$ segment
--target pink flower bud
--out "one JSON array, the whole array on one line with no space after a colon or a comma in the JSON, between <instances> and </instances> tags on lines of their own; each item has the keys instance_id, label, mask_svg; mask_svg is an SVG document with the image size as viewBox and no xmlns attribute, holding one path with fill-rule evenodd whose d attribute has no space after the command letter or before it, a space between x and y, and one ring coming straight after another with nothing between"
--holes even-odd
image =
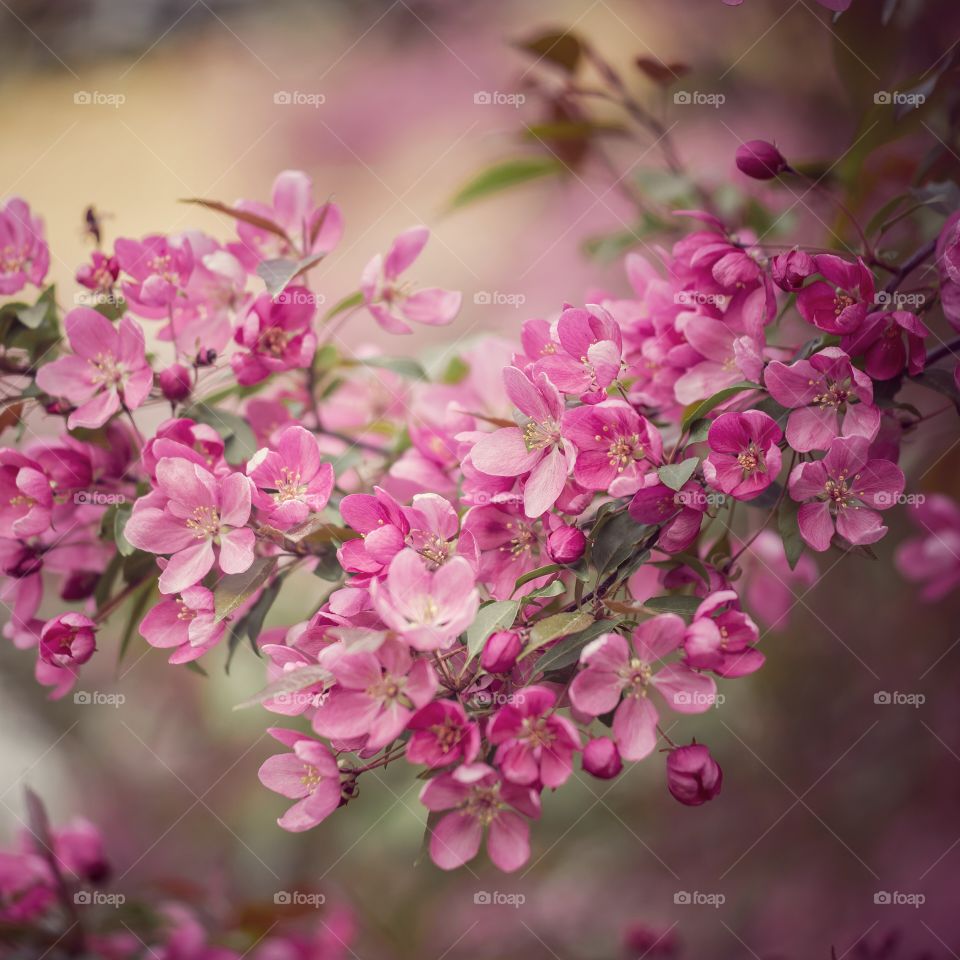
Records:
<instances>
[{"instance_id":1,"label":"pink flower bud","mask_svg":"<svg viewBox=\"0 0 960 960\"><path fill-rule=\"evenodd\" d=\"M561 564L572 564L577 562L583 555L586 543L585 535L577 527L569 525L561 525L549 534L546 545L547 554L553 562Z\"/></svg>"},{"instance_id":2,"label":"pink flower bud","mask_svg":"<svg viewBox=\"0 0 960 960\"><path fill-rule=\"evenodd\" d=\"M619 775L623 767L619 752L614 742L606 737L599 737L591 740L586 746L583 752L582 763L584 771L600 779L612 779Z\"/></svg>"},{"instance_id":3,"label":"pink flower bud","mask_svg":"<svg viewBox=\"0 0 960 960\"><path fill-rule=\"evenodd\" d=\"M518 632L508 631L495 631L487 640L481 655L481 665L488 673L506 673L512 669L522 649L522 642Z\"/></svg>"},{"instance_id":4,"label":"pink flower bud","mask_svg":"<svg viewBox=\"0 0 960 960\"><path fill-rule=\"evenodd\" d=\"M774 145L766 141L760 140L751 140L739 147L736 152L736 164L740 171L746 175L755 179L764 180L772 179L788 168L784 157Z\"/></svg>"},{"instance_id":5,"label":"pink flower bud","mask_svg":"<svg viewBox=\"0 0 960 960\"><path fill-rule=\"evenodd\" d=\"M813 260L806 252L794 250L789 252L775 256L771 262L771 277L778 287L787 292L794 292L800 289L804 280L817 270Z\"/></svg>"},{"instance_id":6,"label":"pink flower bud","mask_svg":"<svg viewBox=\"0 0 960 960\"><path fill-rule=\"evenodd\" d=\"M668 755L667 762L668 790L682 804L694 806L700 805L714 798L720 792L722 784L722 771L704 744L693 744L673 749Z\"/></svg>"},{"instance_id":7,"label":"pink flower bud","mask_svg":"<svg viewBox=\"0 0 960 960\"><path fill-rule=\"evenodd\" d=\"M96 650L95 635L97 627L94 621L84 615L76 613L64 613L47 622L41 630L39 652L41 660L56 667L78 666L88 661Z\"/></svg>"},{"instance_id":8,"label":"pink flower bud","mask_svg":"<svg viewBox=\"0 0 960 960\"><path fill-rule=\"evenodd\" d=\"M192 387L190 372L186 367L181 364L175 363L158 374L159 384L165 398L172 403L180 402L190 395Z\"/></svg>"}]
</instances>

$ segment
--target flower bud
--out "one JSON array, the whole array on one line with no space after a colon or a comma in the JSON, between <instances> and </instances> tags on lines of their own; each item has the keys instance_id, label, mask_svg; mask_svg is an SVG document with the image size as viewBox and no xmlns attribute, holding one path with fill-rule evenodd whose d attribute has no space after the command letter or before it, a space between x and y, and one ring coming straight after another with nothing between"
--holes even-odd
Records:
<instances>
[{"instance_id":1,"label":"flower bud","mask_svg":"<svg viewBox=\"0 0 960 960\"><path fill-rule=\"evenodd\" d=\"M675 799L684 804L694 806L700 805L714 798L720 792L722 784L722 771L704 744L693 744L673 749L667 756L668 789Z\"/></svg>"},{"instance_id":2,"label":"flower bud","mask_svg":"<svg viewBox=\"0 0 960 960\"><path fill-rule=\"evenodd\" d=\"M97 628L95 622L86 616L78 613L64 613L48 621L41 630L39 650L40 658L46 663L59 667L78 666L88 661L96 650L95 633Z\"/></svg>"},{"instance_id":3,"label":"flower bud","mask_svg":"<svg viewBox=\"0 0 960 960\"><path fill-rule=\"evenodd\" d=\"M598 737L591 740L583 750L582 764L584 771L600 779L613 779L620 773L623 767L619 752L614 742L606 737Z\"/></svg>"},{"instance_id":4,"label":"flower bud","mask_svg":"<svg viewBox=\"0 0 960 960\"><path fill-rule=\"evenodd\" d=\"M787 169L788 165L784 157L774 145L766 141L760 140L751 140L739 147L736 152L736 164L740 171L749 177L760 180L772 179Z\"/></svg>"},{"instance_id":5,"label":"flower bud","mask_svg":"<svg viewBox=\"0 0 960 960\"><path fill-rule=\"evenodd\" d=\"M506 673L512 669L522 649L522 641L517 631L495 631L486 641L481 657L481 666L489 673Z\"/></svg>"},{"instance_id":6,"label":"flower bud","mask_svg":"<svg viewBox=\"0 0 960 960\"><path fill-rule=\"evenodd\" d=\"M775 284L786 292L794 292L800 289L805 279L817 271L814 261L807 253L796 249L786 253L775 256L771 261L771 276Z\"/></svg>"},{"instance_id":7,"label":"flower bud","mask_svg":"<svg viewBox=\"0 0 960 960\"><path fill-rule=\"evenodd\" d=\"M172 403L176 403L185 399L190 395L192 387L190 372L186 367L179 363L175 363L159 373L158 378L159 384L165 398Z\"/></svg>"},{"instance_id":8,"label":"flower bud","mask_svg":"<svg viewBox=\"0 0 960 960\"><path fill-rule=\"evenodd\" d=\"M558 527L548 535L546 546L547 553L551 560L556 563L569 565L577 562L583 555L586 543L586 538L582 531L574 526L565 524Z\"/></svg>"}]
</instances>

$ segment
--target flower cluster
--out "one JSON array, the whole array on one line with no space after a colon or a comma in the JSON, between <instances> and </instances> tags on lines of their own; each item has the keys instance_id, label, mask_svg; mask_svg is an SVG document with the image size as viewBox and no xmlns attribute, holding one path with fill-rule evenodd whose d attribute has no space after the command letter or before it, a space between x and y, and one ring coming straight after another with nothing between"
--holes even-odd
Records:
<instances>
[{"instance_id":1,"label":"flower cluster","mask_svg":"<svg viewBox=\"0 0 960 960\"><path fill-rule=\"evenodd\" d=\"M925 256L913 257L884 281L862 256L796 249L776 252L707 211L677 211L684 230L659 263L631 252L624 263L629 293L605 294L522 324L515 343L487 337L431 379L417 361L343 349L336 330L364 311L389 334L450 323L462 306L459 293L402 282L428 239L426 227L408 229L357 278L358 291L322 314L313 270L336 249L344 223L335 204L316 204L304 173L280 174L270 202L210 205L236 222L236 236L224 243L198 231L119 240L76 273L95 299L66 313L62 341L48 291L20 318L5 357L25 441L0 450L0 569L12 615L3 632L20 648L36 650L36 678L62 697L103 641L103 624L127 610L129 629L182 665L247 638L266 661L267 683L255 701L286 722L269 730L280 747L259 769L262 784L291 801L278 823L291 832L309 829L354 801L364 772L405 761L422 781L431 859L442 869L458 868L485 847L502 870L517 870L530 856L529 830L546 794L576 777L616 778L625 765L664 751L667 788L680 803L697 806L719 794L723 773L707 747L686 731L687 718L723 703L722 686L760 670L768 652L753 614L771 628L783 624L797 588L817 579L816 553L868 553L887 533L884 514L905 499L899 451L923 417L897 396L905 384L923 388L929 325L894 296ZM957 585L958 510L939 499L915 515L931 536L902 546L897 563L933 597ZM12 236L5 290L42 282L47 257L41 226L18 199L3 206L0 224ZM948 321L960 272L960 234L955 216L924 255L935 259ZM757 141L740 167L755 176L788 169ZM261 629L278 597L298 606L310 601L297 623ZM37 437L29 412L38 406L63 427L58 436Z\"/></svg>"}]
</instances>

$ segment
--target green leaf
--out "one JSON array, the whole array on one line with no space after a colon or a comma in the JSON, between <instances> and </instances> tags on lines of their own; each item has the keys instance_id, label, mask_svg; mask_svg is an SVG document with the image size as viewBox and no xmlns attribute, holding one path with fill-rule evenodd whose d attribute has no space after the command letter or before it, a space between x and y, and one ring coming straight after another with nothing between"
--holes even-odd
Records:
<instances>
[{"instance_id":1,"label":"green leaf","mask_svg":"<svg viewBox=\"0 0 960 960\"><path fill-rule=\"evenodd\" d=\"M264 281L268 292L275 301L295 279L315 266L324 258L325 254L318 254L299 260L292 260L284 258L280 258L261 261L257 266L256 272Z\"/></svg>"},{"instance_id":2,"label":"green leaf","mask_svg":"<svg viewBox=\"0 0 960 960\"><path fill-rule=\"evenodd\" d=\"M114 515L113 530L113 534L117 548L121 555L125 557L130 556L134 553L136 549L126 538L124 534L125 526L131 515L132 511L132 504L118 504Z\"/></svg>"},{"instance_id":3,"label":"green leaf","mask_svg":"<svg viewBox=\"0 0 960 960\"><path fill-rule=\"evenodd\" d=\"M476 201L530 181L561 173L565 168L561 162L552 157L530 156L502 161L480 172L457 192L450 203L450 209L458 209Z\"/></svg>"},{"instance_id":4,"label":"green leaf","mask_svg":"<svg viewBox=\"0 0 960 960\"><path fill-rule=\"evenodd\" d=\"M800 533L798 521L799 504L791 499L785 498L778 509L777 518L778 531L782 539L786 558L791 569L795 568L798 561L803 552L805 545Z\"/></svg>"},{"instance_id":5,"label":"green leaf","mask_svg":"<svg viewBox=\"0 0 960 960\"><path fill-rule=\"evenodd\" d=\"M690 457L676 464L667 464L658 468L658 475L660 479L666 486L675 491L680 491L684 484L691 478L699 463L699 457Z\"/></svg>"},{"instance_id":6,"label":"green leaf","mask_svg":"<svg viewBox=\"0 0 960 960\"><path fill-rule=\"evenodd\" d=\"M470 371L470 366L459 355L455 355L450 360L440 379L444 384L455 385L461 383L468 375Z\"/></svg>"},{"instance_id":7,"label":"green leaf","mask_svg":"<svg viewBox=\"0 0 960 960\"><path fill-rule=\"evenodd\" d=\"M689 444L702 442L707 439L711 421L705 418L700 418L691 423L688 433L687 441Z\"/></svg>"},{"instance_id":8,"label":"green leaf","mask_svg":"<svg viewBox=\"0 0 960 960\"><path fill-rule=\"evenodd\" d=\"M677 595L666 595L658 597L651 598L644 602L643 606L658 613L674 613L686 618L691 618L702 601L701 598Z\"/></svg>"},{"instance_id":9,"label":"green leaf","mask_svg":"<svg viewBox=\"0 0 960 960\"><path fill-rule=\"evenodd\" d=\"M509 600L491 602L480 608L474 621L467 631L467 657L468 661L480 653L487 638L496 631L506 629L513 625L520 607L519 601Z\"/></svg>"},{"instance_id":10,"label":"green leaf","mask_svg":"<svg viewBox=\"0 0 960 960\"><path fill-rule=\"evenodd\" d=\"M582 44L576 35L567 31L561 32L549 31L514 44L520 49L533 55L538 61L545 60L569 73L575 72L583 53Z\"/></svg>"},{"instance_id":11,"label":"green leaf","mask_svg":"<svg viewBox=\"0 0 960 960\"><path fill-rule=\"evenodd\" d=\"M577 661L584 647L592 640L604 633L612 631L617 625L616 621L606 620L600 620L594 622L584 629L568 636L544 653L536 662L536 673L543 673L564 668Z\"/></svg>"},{"instance_id":12,"label":"green leaf","mask_svg":"<svg viewBox=\"0 0 960 960\"><path fill-rule=\"evenodd\" d=\"M206 424L218 431L225 441L225 458L227 462L236 465L249 460L257 450L257 442L252 430L246 420L234 413L202 403L197 403L190 407L184 416Z\"/></svg>"},{"instance_id":13,"label":"green leaf","mask_svg":"<svg viewBox=\"0 0 960 960\"><path fill-rule=\"evenodd\" d=\"M748 381L743 381L718 391L710 397L686 407L684 411L681 423L681 429L686 430L697 420L701 418L718 406L739 393L749 390L757 390L762 389L761 385Z\"/></svg>"},{"instance_id":14,"label":"green leaf","mask_svg":"<svg viewBox=\"0 0 960 960\"><path fill-rule=\"evenodd\" d=\"M580 611L555 614L537 622L531 630L528 644L519 659L523 659L540 648L560 638L583 631L595 621L591 615Z\"/></svg>"},{"instance_id":15,"label":"green leaf","mask_svg":"<svg viewBox=\"0 0 960 960\"><path fill-rule=\"evenodd\" d=\"M261 704L265 700L271 699L279 695L293 693L317 683L322 683L333 679L327 669L318 664L309 664L283 674L282 676L268 684L253 697L235 705L232 709L237 710Z\"/></svg>"},{"instance_id":16,"label":"green leaf","mask_svg":"<svg viewBox=\"0 0 960 960\"><path fill-rule=\"evenodd\" d=\"M117 662L118 666L123 661L135 631L139 624L144 611L151 601L154 593L155 581L148 581L134 595L134 601L119 645Z\"/></svg>"},{"instance_id":17,"label":"green leaf","mask_svg":"<svg viewBox=\"0 0 960 960\"><path fill-rule=\"evenodd\" d=\"M361 306L364 302L363 292L357 291L343 298L329 310L324 314L324 320L329 321L339 315L351 309Z\"/></svg>"},{"instance_id":18,"label":"green leaf","mask_svg":"<svg viewBox=\"0 0 960 960\"><path fill-rule=\"evenodd\" d=\"M627 560L637 549L647 527L637 524L625 510L612 516L602 526L596 536L591 553L591 563L597 570L598 578L603 576L604 572L614 569Z\"/></svg>"},{"instance_id":19,"label":"green leaf","mask_svg":"<svg viewBox=\"0 0 960 960\"><path fill-rule=\"evenodd\" d=\"M104 606L109 599L115 581L120 571L124 559L118 551L113 556L105 570L98 580L94 592L94 599L98 610Z\"/></svg>"},{"instance_id":20,"label":"green leaf","mask_svg":"<svg viewBox=\"0 0 960 960\"><path fill-rule=\"evenodd\" d=\"M522 597L520 602L524 605L535 599L549 598L561 595L566 592L566 586L560 579L556 579L543 586L533 590Z\"/></svg>"},{"instance_id":21,"label":"green leaf","mask_svg":"<svg viewBox=\"0 0 960 960\"><path fill-rule=\"evenodd\" d=\"M422 380L427 380L428 376L422 365L415 359L408 357L392 357L383 356L368 358L356 358L346 363L346 367L359 365L389 370L409 379Z\"/></svg>"},{"instance_id":22,"label":"green leaf","mask_svg":"<svg viewBox=\"0 0 960 960\"><path fill-rule=\"evenodd\" d=\"M237 574L230 574L223 577L214 589L215 621L220 622L230 615L236 610L266 582L275 570L277 563L277 557L258 557L247 571Z\"/></svg>"},{"instance_id":23,"label":"green leaf","mask_svg":"<svg viewBox=\"0 0 960 960\"><path fill-rule=\"evenodd\" d=\"M527 572L518 578L515 583L514 592L524 585L541 577L549 575L566 569L564 565L556 563L552 563Z\"/></svg>"}]
</instances>

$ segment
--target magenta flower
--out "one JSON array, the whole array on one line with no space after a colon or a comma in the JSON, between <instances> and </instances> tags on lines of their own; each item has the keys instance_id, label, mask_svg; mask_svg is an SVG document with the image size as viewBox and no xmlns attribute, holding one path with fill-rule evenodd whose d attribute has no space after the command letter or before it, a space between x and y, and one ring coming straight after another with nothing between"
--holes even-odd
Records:
<instances>
[{"instance_id":1,"label":"magenta flower","mask_svg":"<svg viewBox=\"0 0 960 960\"><path fill-rule=\"evenodd\" d=\"M753 620L739 609L739 599L735 591L728 589L711 593L698 607L683 639L687 664L696 669L710 670L720 676L734 678L753 673L763 665L765 658L753 645L759 640L759 632Z\"/></svg>"},{"instance_id":2,"label":"magenta flower","mask_svg":"<svg viewBox=\"0 0 960 960\"><path fill-rule=\"evenodd\" d=\"M662 440L658 430L623 401L609 400L590 406L575 407L565 413L562 422L563 435L573 443L577 451L574 475L575 480L589 490L607 491L616 477L635 479L662 463Z\"/></svg>"},{"instance_id":3,"label":"magenta flower","mask_svg":"<svg viewBox=\"0 0 960 960\"><path fill-rule=\"evenodd\" d=\"M279 826L291 832L305 831L317 825L337 809L341 801L341 789L340 772L335 758L322 743L291 730L272 728L268 731L282 743L291 748L290 752L272 755L259 767L258 778L267 788L297 802L277 821Z\"/></svg>"},{"instance_id":4,"label":"magenta flower","mask_svg":"<svg viewBox=\"0 0 960 960\"><path fill-rule=\"evenodd\" d=\"M721 790L723 777L721 769L711 755L709 750L705 745L693 743L689 745L675 748L668 753L666 764L668 789L679 802L689 806L699 806L717 796Z\"/></svg>"},{"instance_id":5,"label":"magenta flower","mask_svg":"<svg viewBox=\"0 0 960 960\"><path fill-rule=\"evenodd\" d=\"M677 325L688 342L703 358L691 363L688 370L677 379L674 385L674 391L677 401L682 404L695 403L753 374L759 347L755 339L736 330L723 321L698 314L689 314L684 323Z\"/></svg>"},{"instance_id":6,"label":"magenta flower","mask_svg":"<svg viewBox=\"0 0 960 960\"><path fill-rule=\"evenodd\" d=\"M116 328L101 314L87 307L77 307L65 314L64 323L73 353L40 367L36 379L38 386L52 396L64 397L76 407L67 420L68 428L84 427L99 428L123 406L130 411L138 408L147 397L153 382L153 374L146 360L143 330L134 320L124 316Z\"/></svg>"},{"instance_id":7,"label":"magenta flower","mask_svg":"<svg viewBox=\"0 0 960 960\"><path fill-rule=\"evenodd\" d=\"M27 538L41 533L50 527L54 502L52 481L39 463L10 448L2 448L0 452L0 536L14 539Z\"/></svg>"},{"instance_id":8,"label":"magenta flower","mask_svg":"<svg viewBox=\"0 0 960 960\"><path fill-rule=\"evenodd\" d=\"M597 737L589 741L583 750L582 763L584 771L599 779L613 779L621 773L623 766L619 751L614 741L607 737Z\"/></svg>"},{"instance_id":9,"label":"magenta flower","mask_svg":"<svg viewBox=\"0 0 960 960\"><path fill-rule=\"evenodd\" d=\"M296 425L285 429L276 441L276 450L260 449L247 463L247 474L257 487L256 504L264 512L267 524L283 530L303 521L312 513L320 512L329 500L334 485L334 472L331 464L322 462L316 437L303 427Z\"/></svg>"},{"instance_id":10,"label":"magenta flower","mask_svg":"<svg viewBox=\"0 0 960 960\"><path fill-rule=\"evenodd\" d=\"M932 494L909 511L911 519L919 530L919 536L903 542L896 551L896 563L899 570L907 580L924 584L922 595L925 601L936 601L960 586L960 508L954 499L941 494Z\"/></svg>"},{"instance_id":11,"label":"magenta flower","mask_svg":"<svg viewBox=\"0 0 960 960\"><path fill-rule=\"evenodd\" d=\"M371 581L370 593L375 609L387 626L399 633L404 640L417 650L434 650L448 647L456 637L472 623L479 607L479 596L470 564L463 557L455 557L434 571L430 571L421 557L414 550L404 549L391 561L385 581Z\"/></svg>"},{"instance_id":12,"label":"magenta flower","mask_svg":"<svg viewBox=\"0 0 960 960\"><path fill-rule=\"evenodd\" d=\"M464 518L463 531L473 537L480 551L479 580L485 584L495 599L508 599L513 593L518 578L546 563L541 523L529 520L518 505L508 504L473 507ZM533 589L545 582L538 579L528 584L528 589Z\"/></svg>"},{"instance_id":13,"label":"magenta flower","mask_svg":"<svg viewBox=\"0 0 960 960\"><path fill-rule=\"evenodd\" d=\"M338 550L338 559L345 570L354 573L379 575L404 547L410 528L409 521L403 509L396 499L379 487L374 487L374 495L362 494L349 494L340 501L340 513L345 523L362 535L360 539L347 540Z\"/></svg>"},{"instance_id":14,"label":"magenta flower","mask_svg":"<svg viewBox=\"0 0 960 960\"><path fill-rule=\"evenodd\" d=\"M361 277L361 290L366 307L382 328L394 334L411 334L410 321L438 327L449 324L459 312L462 298L460 292L434 288L426 288L413 293L408 292L407 285L398 282L400 274L407 270L419 256L429 237L429 229L424 226L416 226L401 233L394 241L385 258L378 253L366 266Z\"/></svg>"},{"instance_id":15,"label":"magenta flower","mask_svg":"<svg viewBox=\"0 0 960 960\"><path fill-rule=\"evenodd\" d=\"M856 263L851 263L838 256L830 254L820 254L813 257L817 272L824 277L825 281L817 281L803 288L798 295L797 308L802 317L814 326L829 333L844 335L855 333L863 323L874 302L874 278L862 260L858 257Z\"/></svg>"},{"instance_id":16,"label":"magenta flower","mask_svg":"<svg viewBox=\"0 0 960 960\"><path fill-rule=\"evenodd\" d=\"M581 748L579 732L570 720L556 712L557 695L546 686L534 685L519 690L510 696L509 701L491 719L486 731L489 742L498 746L494 761L508 781L522 785L533 785L539 783L546 787L555 788L564 784L571 774L573 753Z\"/></svg>"},{"instance_id":17,"label":"magenta flower","mask_svg":"<svg viewBox=\"0 0 960 960\"><path fill-rule=\"evenodd\" d=\"M887 460L869 459L869 442L861 437L835 438L823 460L798 464L789 477L789 493L794 500L803 502L798 517L801 536L812 549L821 552L828 550L835 531L852 545L871 544L881 539L887 531L877 510L887 510L896 503L904 487L904 475L897 466Z\"/></svg>"},{"instance_id":18,"label":"magenta flower","mask_svg":"<svg viewBox=\"0 0 960 960\"><path fill-rule=\"evenodd\" d=\"M789 366L778 361L767 364L764 383L775 401L792 410L786 425L786 440L794 450L803 453L813 450L826 450L835 437L842 436L860 436L872 441L880 427L880 412L873 404L873 385L869 376L852 366L848 355L837 347L828 347L812 356L809 360L799 360Z\"/></svg>"},{"instance_id":19,"label":"magenta flower","mask_svg":"<svg viewBox=\"0 0 960 960\"><path fill-rule=\"evenodd\" d=\"M64 613L45 623L40 633L39 656L45 663L58 667L75 667L86 663L92 656L96 649L95 635L97 628L96 623L87 616L77 613Z\"/></svg>"},{"instance_id":20,"label":"magenta flower","mask_svg":"<svg viewBox=\"0 0 960 960\"><path fill-rule=\"evenodd\" d=\"M290 286L275 300L267 292L258 296L234 334L235 340L244 350L231 356L231 366L240 385L252 385L262 381L272 374L292 369L305 369L311 364L318 340L311 327L316 311L316 297L304 287Z\"/></svg>"},{"instance_id":21,"label":"magenta flower","mask_svg":"<svg viewBox=\"0 0 960 960\"><path fill-rule=\"evenodd\" d=\"M776 285L786 292L795 292L801 289L804 281L816 271L816 265L812 257L798 248L773 257L770 262L771 278Z\"/></svg>"},{"instance_id":22,"label":"magenta flower","mask_svg":"<svg viewBox=\"0 0 960 960\"><path fill-rule=\"evenodd\" d=\"M622 361L622 333L619 325L608 312L601 307L592 305L585 309L569 308L563 311L557 324L557 333L560 349L548 350L534 365L535 374L544 373L562 393L579 396L584 403L596 403L606 398L606 388L619 377Z\"/></svg>"},{"instance_id":23,"label":"magenta flower","mask_svg":"<svg viewBox=\"0 0 960 960\"><path fill-rule=\"evenodd\" d=\"M645 485L635 493L628 507L629 514L637 523L659 525L658 547L668 553L682 552L695 540L699 532L703 516L707 509L707 499L701 486L694 481L689 481L677 492L661 482L655 474L649 474L645 479Z\"/></svg>"},{"instance_id":24,"label":"magenta flower","mask_svg":"<svg viewBox=\"0 0 960 960\"><path fill-rule=\"evenodd\" d=\"M194 586L184 589L178 598L164 599L147 613L140 625L139 632L152 646L159 648L174 648L169 658L170 663L178 664L190 662L197 659L218 643L225 633L227 622L216 620L213 592L201 586Z\"/></svg>"},{"instance_id":25,"label":"magenta flower","mask_svg":"<svg viewBox=\"0 0 960 960\"><path fill-rule=\"evenodd\" d=\"M115 245L116 260L122 271L134 279L122 283L123 293L132 310L139 315L148 318L168 317L176 300L186 285L194 268L194 256L189 240L184 237L169 237L162 235L149 235L138 241L126 238L117 238Z\"/></svg>"},{"instance_id":26,"label":"magenta flower","mask_svg":"<svg viewBox=\"0 0 960 960\"><path fill-rule=\"evenodd\" d=\"M512 670L523 648L523 641L519 633L512 630L499 630L493 632L486 640L480 657L482 669L491 674L506 674Z\"/></svg>"},{"instance_id":27,"label":"magenta flower","mask_svg":"<svg viewBox=\"0 0 960 960\"><path fill-rule=\"evenodd\" d=\"M246 527L251 509L251 483L246 477L236 474L218 478L198 464L180 458L163 458L157 463L155 492L137 501L125 528L125 536L132 545L148 552L171 555L159 579L159 589L163 594L179 593L201 581L215 564L214 544L219 547L218 565L224 574L244 573L254 561L255 531Z\"/></svg>"},{"instance_id":28,"label":"magenta flower","mask_svg":"<svg viewBox=\"0 0 960 960\"><path fill-rule=\"evenodd\" d=\"M715 704L716 682L680 662L663 664L664 658L680 648L683 641L685 624L676 614L662 614L639 624L633 633L632 646L618 633L606 633L590 642L581 653L580 662L584 669L576 675L570 688L570 699L576 709L594 717L615 711L612 730L620 755L626 760L640 760L650 754L656 746L659 714L650 697L651 688L657 689L673 709L684 714L702 713Z\"/></svg>"},{"instance_id":29,"label":"magenta flower","mask_svg":"<svg viewBox=\"0 0 960 960\"><path fill-rule=\"evenodd\" d=\"M81 265L76 272L75 279L82 285L101 294L110 293L119 275L120 268L116 257L108 257L98 250L94 250L91 256L91 262Z\"/></svg>"},{"instance_id":30,"label":"magenta flower","mask_svg":"<svg viewBox=\"0 0 960 960\"><path fill-rule=\"evenodd\" d=\"M552 507L560 495L576 456L572 447L563 443L560 426L565 407L561 395L545 375L540 374L535 383L516 367L509 366L503 370L503 379L507 394L522 415L522 426L501 428L481 438L471 449L471 458L475 467L484 473L501 477L514 477L528 475L524 485L523 497L526 516L537 518Z\"/></svg>"},{"instance_id":31,"label":"magenta flower","mask_svg":"<svg viewBox=\"0 0 960 960\"><path fill-rule=\"evenodd\" d=\"M783 433L771 416L756 410L750 410L742 413L730 412L722 414L710 425L708 440L711 452L703 463L704 478L710 485L739 500L750 500L766 489L777 479L781 466L781 452L778 445Z\"/></svg>"},{"instance_id":32,"label":"magenta flower","mask_svg":"<svg viewBox=\"0 0 960 960\"><path fill-rule=\"evenodd\" d=\"M876 380L889 380L906 370L909 374L916 375L924 370L926 351L924 340L931 333L915 313L903 310L896 310L891 312L870 313L857 332L842 339L841 348L851 356L864 355L864 369L867 375Z\"/></svg>"},{"instance_id":33,"label":"magenta flower","mask_svg":"<svg viewBox=\"0 0 960 960\"><path fill-rule=\"evenodd\" d=\"M773 179L788 168L788 164L782 154L772 143L762 140L749 140L736 149L735 161L739 170L749 177L760 180L766 180Z\"/></svg>"},{"instance_id":34,"label":"magenta flower","mask_svg":"<svg viewBox=\"0 0 960 960\"><path fill-rule=\"evenodd\" d=\"M314 714L312 727L320 735L337 740L349 740L366 736L364 750L375 751L389 744L399 736L416 710L431 702L438 685L436 673L428 661L420 659L414 661L408 649L398 642L387 640L374 652L334 652L322 662L328 667L336 682Z\"/></svg>"},{"instance_id":35,"label":"magenta flower","mask_svg":"<svg viewBox=\"0 0 960 960\"><path fill-rule=\"evenodd\" d=\"M39 287L43 282L49 267L49 249L44 239L42 219L33 217L27 202L15 197L7 200L0 207L0 294L9 295L16 293L29 283Z\"/></svg>"},{"instance_id":36,"label":"magenta flower","mask_svg":"<svg viewBox=\"0 0 960 960\"><path fill-rule=\"evenodd\" d=\"M431 768L445 767L455 762L472 763L480 750L480 735L478 725L468 719L466 712L458 702L444 699L431 702L420 708L408 722L407 727L412 733L407 745L406 758L410 763L423 764Z\"/></svg>"},{"instance_id":37,"label":"magenta flower","mask_svg":"<svg viewBox=\"0 0 960 960\"><path fill-rule=\"evenodd\" d=\"M454 771L437 776L424 785L419 799L430 812L452 811L441 818L432 831L429 848L432 861L441 869L452 870L473 859L479 851L485 828L488 832L487 849L493 863L506 873L516 870L528 860L530 852L528 824L521 815L535 819L540 815L540 800L537 790L503 781L494 769L483 763L472 763L459 766Z\"/></svg>"}]
</instances>

